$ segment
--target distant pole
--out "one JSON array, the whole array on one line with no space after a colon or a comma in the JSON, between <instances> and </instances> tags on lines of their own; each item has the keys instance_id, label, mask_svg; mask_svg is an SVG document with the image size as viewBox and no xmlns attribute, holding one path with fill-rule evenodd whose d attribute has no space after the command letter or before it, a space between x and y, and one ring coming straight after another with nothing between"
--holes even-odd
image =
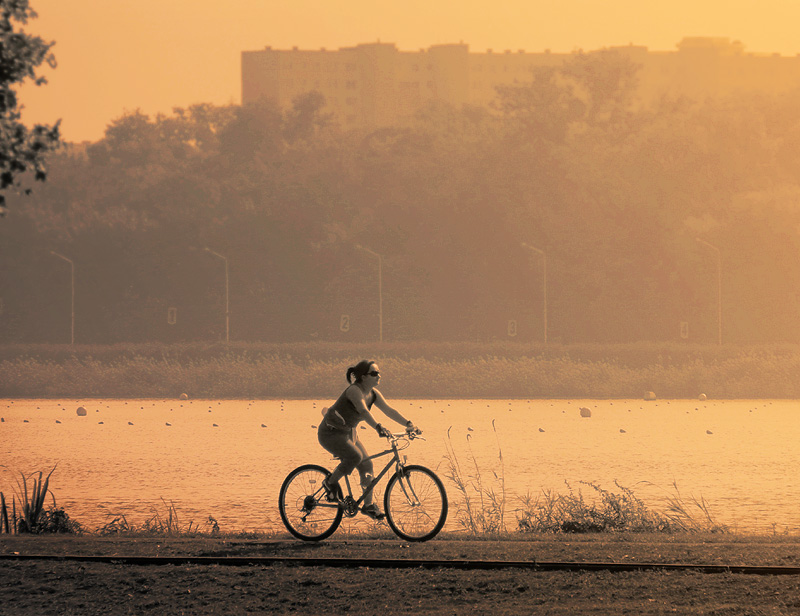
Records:
<instances>
[{"instance_id":1,"label":"distant pole","mask_svg":"<svg viewBox=\"0 0 800 616\"><path fill-rule=\"evenodd\" d=\"M361 245L357 245L356 248L364 251L376 257L378 261L378 287L379 309L379 342L383 342L383 328L382 289L382 259L381 255Z\"/></svg>"},{"instance_id":2,"label":"distant pole","mask_svg":"<svg viewBox=\"0 0 800 616\"><path fill-rule=\"evenodd\" d=\"M705 245L715 251L717 256L717 280L718 318L718 344L722 346L722 313L721 290L721 252L719 248L700 238L695 238L698 242Z\"/></svg>"},{"instance_id":3,"label":"distant pole","mask_svg":"<svg viewBox=\"0 0 800 616\"><path fill-rule=\"evenodd\" d=\"M229 278L228 259L224 256L206 247L205 251L223 260L225 268L225 316L226 338L226 343L230 342L229 329Z\"/></svg>"},{"instance_id":4,"label":"distant pole","mask_svg":"<svg viewBox=\"0 0 800 616\"><path fill-rule=\"evenodd\" d=\"M545 344L547 344L548 338L548 322L547 299L547 260L545 251L530 245L526 243L522 243L522 246L539 254L542 256L543 272L543 339Z\"/></svg>"},{"instance_id":5,"label":"distant pole","mask_svg":"<svg viewBox=\"0 0 800 616\"><path fill-rule=\"evenodd\" d=\"M69 263L71 268L71 325L70 329L71 333L70 344L74 345L75 336L74 332L75 318L75 289L74 262L70 259L54 251L49 251L55 256Z\"/></svg>"}]
</instances>

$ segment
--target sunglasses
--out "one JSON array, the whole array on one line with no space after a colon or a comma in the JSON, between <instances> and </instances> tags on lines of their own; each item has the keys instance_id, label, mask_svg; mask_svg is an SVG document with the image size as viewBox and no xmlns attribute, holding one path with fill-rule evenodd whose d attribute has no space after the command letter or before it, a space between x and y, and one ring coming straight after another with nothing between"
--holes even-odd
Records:
<instances>
[{"instance_id":1,"label":"sunglasses","mask_svg":"<svg viewBox=\"0 0 800 616\"><path fill-rule=\"evenodd\" d=\"M371 371L366 373L366 374L373 377L376 377L380 375L380 372L375 370Z\"/></svg>"}]
</instances>

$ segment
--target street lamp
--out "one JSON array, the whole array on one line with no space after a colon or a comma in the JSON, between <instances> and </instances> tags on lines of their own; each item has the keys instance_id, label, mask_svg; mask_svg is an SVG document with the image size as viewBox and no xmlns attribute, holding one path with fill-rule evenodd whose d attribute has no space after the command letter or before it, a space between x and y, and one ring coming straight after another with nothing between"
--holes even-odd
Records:
<instances>
[{"instance_id":1,"label":"street lamp","mask_svg":"<svg viewBox=\"0 0 800 616\"><path fill-rule=\"evenodd\" d=\"M70 344L74 346L74 339L75 305L75 287L74 264L72 260L60 254L53 251L49 252L53 255L69 263L71 268L71 340Z\"/></svg>"},{"instance_id":2,"label":"street lamp","mask_svg":"<svg viewBox=\"0 0 800 616\"><path fill-rule=\"evenodd\" d=\"M225 312L226 334L226 343L229 343L229 276L228 261L226 257L206 247L205 251L223 260L225 265Z\"/></svg>"},{"instance_id":3,"label":"street lamp","mask_svg":"<svg viewBox=\"0 0 800 616\"><path fill-rule=\"evenodd\" d=\"M542 255L543 275L543 340L546 345L548 338L547 302L547 263L545 251L525 243L521 243L523 247Z\"/></svg>"},{"instance_id":4,"label":"street lamp","mask_svg":"<svg viewBox=\"0 0 800 616\"><path fill-rule=\"evenodd\" d=\"M722 314L721 291L721 253L719 248L700 238L696 238L696 241L707 246L716 252L717 257L717 261L718 303L718 344L722 346Z\"/></svg>"},{"instance_id":5,"label":"street lamp","mask_svg":"<svg viewBox=\"0 0 800 616\"><path fill-rule=\"evenodd\" d=\"M374 256L378 259L378 284L379 306L379 342L383 342L383 328L382 321L383 323L382 294L382 256L368 248L356 244L356 248L364 251Z\"/></svg>"}]
</instances>

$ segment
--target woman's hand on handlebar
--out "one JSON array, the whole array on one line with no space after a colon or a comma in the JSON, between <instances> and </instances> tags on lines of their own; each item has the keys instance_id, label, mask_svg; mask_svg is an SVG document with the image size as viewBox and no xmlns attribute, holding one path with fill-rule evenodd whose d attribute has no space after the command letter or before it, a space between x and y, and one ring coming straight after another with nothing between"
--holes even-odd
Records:
<instances>
[{"instance_id":1,"label":"woman's hand on handlebar","mask_svg":"<svg viewBox=\"0 0 800 616\"><path fill-rule=\"evenodd\" d=\"M415 425L410 421L408 421L406 425L406 433L415 435L420 435L423 431Z\"/></svg>"}]
</instances>

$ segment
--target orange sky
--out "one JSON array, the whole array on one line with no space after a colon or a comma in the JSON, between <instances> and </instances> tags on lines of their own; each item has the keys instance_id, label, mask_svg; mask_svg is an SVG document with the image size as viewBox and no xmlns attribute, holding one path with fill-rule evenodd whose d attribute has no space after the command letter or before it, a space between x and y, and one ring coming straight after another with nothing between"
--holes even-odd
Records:
<instances>
[{"instance_id":1,"label":"orange sky","mask_svg":"<svg viewBox=\"0 0 800 616\"><path fill-rule=\"evenodd\" d=\"M99 139L109 121L137 108L150 115L199 102L222 104L240 102L240 52L270 46L274 48L336 48L378 40L395 43L400 49L413 50L434 44L464 41L474 51L514 49L568 51L634 43L655 50L672 50L683 36L722 36L744 42L747 51L793 55L800 53L797 25L800 21L800 0L302 0L47 0L30 0L39 15L26 29L56 43L57 69L43 71L51 83L40 88L24 87L21 95L27 122L51 123L61 117L63 137L71 141Z\"/></svg>"}]
</instances>

